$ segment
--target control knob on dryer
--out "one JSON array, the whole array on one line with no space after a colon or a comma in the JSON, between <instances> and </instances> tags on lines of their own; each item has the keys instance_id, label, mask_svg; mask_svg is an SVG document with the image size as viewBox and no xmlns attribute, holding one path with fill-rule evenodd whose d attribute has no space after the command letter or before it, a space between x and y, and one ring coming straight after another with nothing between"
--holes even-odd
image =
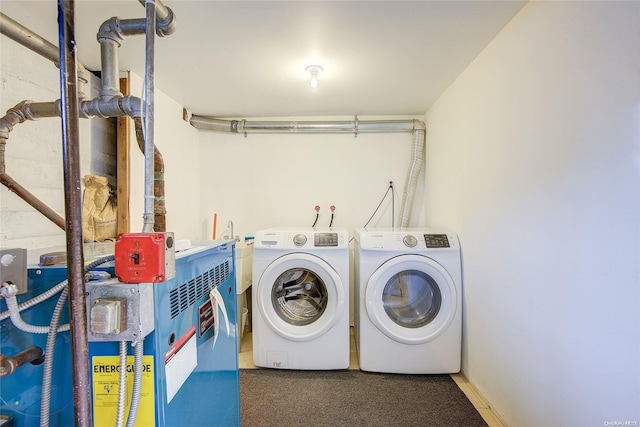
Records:
<instances>
[{"instance_id":1,"label":"control knob on dryer","mask_svg":"<svg viewBox=\"0 0 640 427\"><path fill-rule=\"evenodd\" d=\"M415 247L417 244L418 243L416 238L412 235L405 235L403 239L403 243L408 247Z\"/></svg>"}]
</instances>

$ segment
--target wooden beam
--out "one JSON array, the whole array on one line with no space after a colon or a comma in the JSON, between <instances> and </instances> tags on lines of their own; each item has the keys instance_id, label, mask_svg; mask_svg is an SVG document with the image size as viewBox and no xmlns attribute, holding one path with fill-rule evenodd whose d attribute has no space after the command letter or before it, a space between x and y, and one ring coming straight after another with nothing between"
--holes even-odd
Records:
<instances>
[{"instance_id":1,"label":"wooden beam","mask_svg":"<svg viewBox=\"0 0 640 427\"><path fill-rule=\"evenodd\" d=\"M128 233L130 230L130 214L129 210L130 190L130 162L129 155L131 119L126 116L117 118L117 203L117 233ZM130 94L130 76L128 70L126 77L120 79L120 90L125 96Z\"/></svg>"}]
</instances>

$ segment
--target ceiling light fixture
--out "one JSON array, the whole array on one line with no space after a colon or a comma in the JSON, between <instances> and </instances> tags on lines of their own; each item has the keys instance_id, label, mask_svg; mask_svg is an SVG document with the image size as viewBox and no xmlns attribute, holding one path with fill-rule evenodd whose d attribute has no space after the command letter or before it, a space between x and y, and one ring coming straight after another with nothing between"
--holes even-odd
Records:
<instances>
[{"instance_id":1,"label":"ceiling light fixture","mask_svg":"<svg viewBox=\"0 0 640 427\"><path fill-rule=\"evenodd\" d=\"M312 89L316 89L318 87L319 83L318 78L318 74L323 71L322 67L318 65L311 65L307 67L306 66L305 71L311 74L310 86Z\"/></svg>"}]
</instances>

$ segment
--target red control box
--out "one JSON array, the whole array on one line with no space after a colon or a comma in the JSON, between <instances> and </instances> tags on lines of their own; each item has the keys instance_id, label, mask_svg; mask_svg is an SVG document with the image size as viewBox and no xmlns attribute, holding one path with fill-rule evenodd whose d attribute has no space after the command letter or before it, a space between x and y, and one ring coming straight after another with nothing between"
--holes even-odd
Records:
<instances>
[{"instance_id":1,"label":"red control box","mask_svg":"<svg viewBox=\"0 0 640 427\"><path fill-rule=\"evenodd\" d=\"M119 282L130 283L159 283L175 276L175 254L173 244L173 238L171 233L120 233L115 244L115 272Z\"/></svg>"}]
</instances>

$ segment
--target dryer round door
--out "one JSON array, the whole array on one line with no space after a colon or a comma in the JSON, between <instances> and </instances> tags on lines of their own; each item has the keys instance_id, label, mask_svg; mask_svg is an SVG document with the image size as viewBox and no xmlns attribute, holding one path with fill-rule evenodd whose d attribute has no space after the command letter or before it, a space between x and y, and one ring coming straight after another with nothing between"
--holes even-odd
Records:
<instances>
[{"instance_id":1,"label":"dryer round door","mask_svg":"<svg viewBox=\"0 0 640 427\"><path fill-rule=\"evenodd\" d=\"M293 253L282 256L268 265L259 280L256 297L261 316L272 330L284 338L294 341L307 341L320 337L336 324L343 312L345 305L345 290L341 279L335 270L326 262L318 257L303 253Z\"/></svg>"},{"instance_id":2,"label":"dryer round door","mask_svg":"<svg viewBox=\"0 0 640 427\"><path fill-rule=\"evenodd\" d=\"M365 293L365 303L368 316L372 323L389 338L404 344L421 344L431 341L443 333L453 320L457 309L458 297L453 279L443 267L432 259L423 256L410 254L397 256L386 261L371 275L367 283Z\"/></svg>"}]
</instances>

